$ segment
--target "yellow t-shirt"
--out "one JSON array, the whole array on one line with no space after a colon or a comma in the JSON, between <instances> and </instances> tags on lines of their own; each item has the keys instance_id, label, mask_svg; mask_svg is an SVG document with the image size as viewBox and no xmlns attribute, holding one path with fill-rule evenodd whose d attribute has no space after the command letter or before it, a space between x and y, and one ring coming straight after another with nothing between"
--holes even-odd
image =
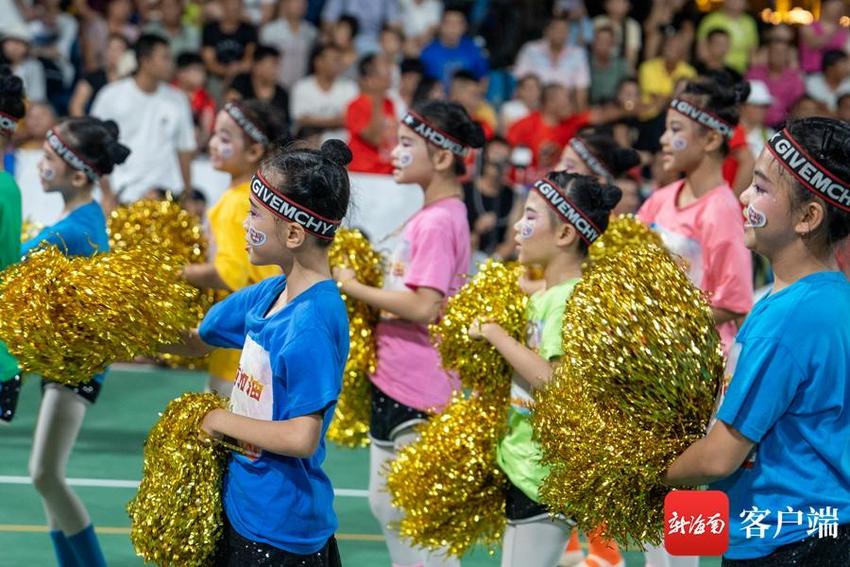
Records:
<instances>
[{"instance_id":1,"label":"yellow t-shirt","mask_svg":"<svg viewBox=\"0 0 850 567\"><path fill-rule=\"evenodd\" d=\"M660 57L646 61L639 66L638 79L644 102L648 103L652 101L653 95L659 95L663 97L672 97L676 84L681 79L691 79L697 76L696 70L690 65L684 62L679 62L672 73L667 71L663 58ZM649 119L655 116L641 116L642 119Z\"/></svg>"},{"instance_id":2,"label":"yellow t-shirt","mask_svg":"<svg viewBox=\"0 0 850 567\"><path fill-rule=\"evenodd\" d=\"M250 182L245 182L228 189L208 213L210 237L210 246L212 262L221 278L233 292L281 273L278 266L256 266L251 264L246 247L245 231L243 224L249 212ZM209 373L217 378L233 381L237 372L241 351L233 349L217 349L211 353L209 360Z\"/></svg>"}]
</instances>

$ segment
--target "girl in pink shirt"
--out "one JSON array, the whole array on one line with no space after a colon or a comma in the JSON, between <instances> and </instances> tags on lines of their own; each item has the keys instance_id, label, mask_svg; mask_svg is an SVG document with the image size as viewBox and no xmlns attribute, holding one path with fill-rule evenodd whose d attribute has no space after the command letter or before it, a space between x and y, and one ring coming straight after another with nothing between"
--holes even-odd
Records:
<instances>
[{"instance_id":1,"label":"girl in pink shirt","mask_svg":"<svg viewBox=\"0 0 850 567\"><path fill-rule=\"evenodd\" d=\"M661 139L663 166L665 170L684 174L684 178L656 191L639 210L638 217L659 232L669 250L681 258L692 282L708 294L725 353L733 342L738 322L751 308L753 299L751 255L744 245L744 232L741 208L732 190L722 177L722 162L728 151L728 142L738 121L738 105L746 98L749 89L745 82L735 88L704 80L689 83L679 98L673 100L667 114L665 131Z\"/></svg>"},{"instance_id":2,"label":"girl in pink shirt","mask_svg":"<svg viewBox=\"0 0 850 567\"><path fill-rule=\"evenodd\" d=\"M404 225L399 243L389 258L383 288L370 287L357 281L352 270L338 268L333 271L343 293L382 310L382 318L376 332L378 357L377 369L373 376L369 498L372 511L384 532L394 567L460 565L457 559L441 560L407 544L390 524L401 519L399 511L392 506L383 470L399 449L417 439L414 427L428 419L429 412L443 408L459 385L454 377L442 369L439 354L430 341L427 326L438 318L446 299L460 289L471 262L470 235L460 178L465 174L465 159L472 148L481 148L484 142L483 132L460 105L434 100L404 116L398 130L398 143L392 152L393 175L396 182L418 184L424 191L424 207Z\"/></svg>"}]
</instances>

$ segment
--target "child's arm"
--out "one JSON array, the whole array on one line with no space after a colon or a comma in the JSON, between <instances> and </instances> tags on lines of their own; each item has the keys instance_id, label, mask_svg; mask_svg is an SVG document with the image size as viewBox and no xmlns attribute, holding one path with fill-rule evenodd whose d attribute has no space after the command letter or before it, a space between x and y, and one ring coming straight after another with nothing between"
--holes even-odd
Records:
<instances>
[{"instance_id":1,"label":"child's arm","mask_svg":"<svg viewBox=\"0 0 850 567\"><path fill-rule=\"evenodd\" d=\"M513 338L497 323L481 323L476 320L470 326L469 333L472 338L484 338L492 345L512 367L520 377L530 384L534 388L543 388L550 381L553 374L553 364L543 358L538 354Z\"/></svg>"},{"instance_id":2,"label":"child's arm","mask_svg":"<svg viewBox=\"0 0 850 567\"><path fill-rule=\"evenodd\" d=\"M159 348L160 352L165 353L191 357L200 357L210 352L216 348L203 341L197 329L186 330L180 342L167 345L161 345Z\"/></svg>"},{"instance_id":3,"label":"child's arm","mask_svg":"<svg viewBox=\"0 0 850 567\"><path fill-rule=\"evenodd\" d=\"M707 435L694 443L681 455L676 459L666 472L664 481L672 485L683 486L698 486L726 478L738 469L752 450L754 443L723 421L717 420Z\"/></svg>"},{"instance_id":4,"label":"child's arm","mask_svg":"<svg viewBox=\"0 0 850 567\"><path fill-rule=\"evenodd\" d=\"M260 420L238 415L223 409L215 409L206 415L201 428L207 433L215 437L227 436L279 455L300 458L309 458L315 453L320 441L323 422L321 414L312 414L279 421Z\"/></svg>"},{"instance_id":5,"label":"child's arm","mask_svg":"<svg viewBox=\"0 0 850 567\"><path fill-rule=\"evenodd\" d=\"M231 291L231 289L224 281L213 263L205 263L201 264L191 264L185 267L183 272L183 276L186 281L198 288L221 289Z\"/></svg>"},{"instance_id":6,"label":"child's arm","mask_svg":"<svg viewBox=\"0 0 850 567\"><path fill-rule=\"evenodd\" d=\"M427 324L436 320L439 315L443 300L443 295L439 291L426 287L420 287L413 291L396 291L373 287L361 283L356 280L354 272L350 269L336 267L333 271L334 277L339 283L341 291L356 300L361 301L375 308L387 311L405 320L423 324Z\"/></svg>"}]
</instances>

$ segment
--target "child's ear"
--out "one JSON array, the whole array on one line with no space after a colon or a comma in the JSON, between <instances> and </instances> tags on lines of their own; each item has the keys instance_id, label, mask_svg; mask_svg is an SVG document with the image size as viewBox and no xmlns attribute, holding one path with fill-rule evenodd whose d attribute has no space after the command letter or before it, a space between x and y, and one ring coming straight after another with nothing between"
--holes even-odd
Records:
<instances>
[{"instance_id":1,"label":"child's ear","mask_svg":"<svg viewBox=\"0 0 850 567\"><path fill-rule=\"evenodd\" d=\"M71 184L74 188L82 188L89 184L90 181L88 177L84 172L76 170L72 175L70 180Z\"/></svg>"},{"instance_id":2,"label":"child's ear","mask_svg":"<svg viewBox=\"0 0 850 567\"><path fill-rule=\"evenodd\" d=\"M803 205L801 209L795 229L798 234L804 237L809 235L818 229L825 221L825 210L823 204L814 200Z\"/></svg>"},{"instance_id":3,"label":"child's ear","mask_svg":"<svg viewBox=\"0 0 850 567\"><path fill-rule=\"evenodd\" d=\"M556 231L556 244L560 247L566 248L572 246L579 237L578 232L572 224L566 223L561 223L559 227Z\"/></svg>"},{"instance_id":4,"label":"child's ear","mask_svg":"<svg viewBox=\"0 0 850 567\"><path fill-rule=\"evenodd\" d=\"M433 151L431 158L435 171L444 172L449 171L453 169L455 156L448 150L439 149Z\"/></svg>"}]
</instances>

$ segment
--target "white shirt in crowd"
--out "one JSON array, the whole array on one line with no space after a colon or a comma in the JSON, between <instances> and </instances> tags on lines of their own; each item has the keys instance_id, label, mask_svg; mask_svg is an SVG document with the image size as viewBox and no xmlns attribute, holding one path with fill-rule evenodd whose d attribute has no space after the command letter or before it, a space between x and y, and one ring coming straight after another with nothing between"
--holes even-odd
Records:
<instances>
[{"instance_id":1,"label":"white shirt in crowd","mask_svg":"<svg viewBox=\"0 0 850 567\"><path fill-rule=\"evenodd\" d=\"M833 112L837 110L837 101L840 96L850 91L850 78L846 79L840 83L837 89L833 91L829 86L822 73L807 76L805 81L806 91L811 97L825 105L829 111Z\"/></svg>"},{"instance_id":2,"label":"white shirt in crowd","mask_svg":"<svg viewBox=\"0 0 850 567\"><path fill-rule=\"evenodd\" d=\"M276 4L276 0L243 0L243 13L246 17L249 23L256 25L260 25L262 20L263 8L269 6Z\"/></svg>"},{"instance_id":3,"label":"white shirt in crowd","mask_svg":"<svg viewBox=\"0 0 850 567\"><path fill-rule=\"evenodd\" d=\"M322 118L330 118L344 114L350 102L359 95L359 90L356 84L348 79L340 78L335 81L330 90L326 91L319 87L314 75L310 75L296 82L290 94L290 115L295 122L307 115ZM335 138L347 140L347 132L344 127L338 130L326 131L324 138Z\"/></svg>"},{"instance_id":4,"label":"white shirt in crowd","mask_svg":"<svg viewBox=\"0 0 850 567\"><path fill-rule=\"evenodd\" d=\"M584 48L572 46L564 46L553 62L548 42L544 39L529 42L524 45L518 54L513 73L515 77L520 78L530 74L538 76L543 84L555 83L560 84L567 88L588 88L590 84L590 75L587 54Z\"/></svg>"},{"instance_id":5,"label":"white shirt in crowd","mask_svg":"<svg viewBox=\"0 0 850 567\"><path fill-rule=\"evenodd\" d=\"M301 21L297 32L293 31L289 22L283 19L276 19L261 28L259 35L260 43L277 48L281 53L281 63L279 81L287 90L291 89L297 80L306 76L310 52L318 36L316 28L310 23L305 20Z\"/></svg>"},{"instance_id":6,"label":"white shirt in crowd","mask_svg":"<svg viewBox=\"0 0 850 567\"><path fill-rule=\"evenodd\" d=\"M400 15L400 19L403 29L404 36L410 38L419 36L427 32L430 28L438 26L442 17L443 5L439 0L399 0Z\"/></svg>"},{"instance_id":7,"label":"white shirt in crowd","mask_svg":"<svg viewBox=\"0 0 850 567\"><path fill-rule=\"evenodd\" d=\"M183 182L177 152L187 152L196 150L193 120L188 100L182 92L170 85L162 83L154 93L146 93L137 86L134 78L130 77L107 85L98 94L91 109L91 115L101 119L112 119L118 124L120 131L120 141L132 150L126 162L116 168L110 178L113 190L123 202L135 201L154 186L162 186L175 191L183 190Z\"/></svg>"},{"instance_id":8,"label":"white shirt in crowd","mask_svg":"<svg viewBox=\"0 0 850 567\"><path fill-rule=\"evenodd\" d=\"M22 80L27 99L32 102L47 102L46 81L44 69L42 64L39 60L29 56L20 63L12 68L12 72Z\"/></svg>"}]
</instances>

